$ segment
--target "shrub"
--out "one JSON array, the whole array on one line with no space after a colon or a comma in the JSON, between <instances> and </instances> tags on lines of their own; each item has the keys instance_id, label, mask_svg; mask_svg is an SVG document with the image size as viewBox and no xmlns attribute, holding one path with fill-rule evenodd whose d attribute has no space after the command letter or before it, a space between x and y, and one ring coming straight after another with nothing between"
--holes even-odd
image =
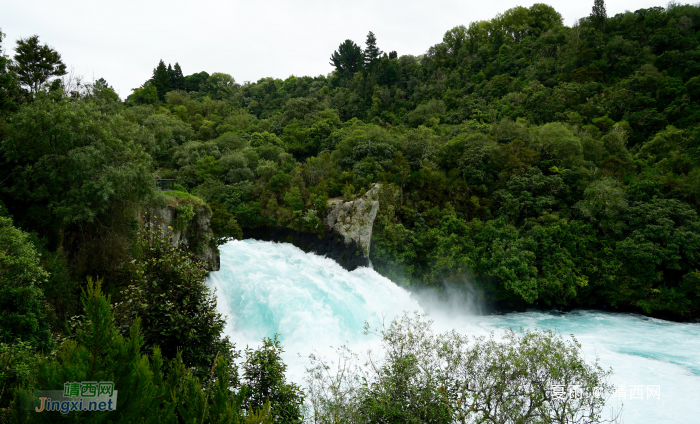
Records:
<instances>
[{"instance_id":1,"label":"shrub","mask_svg":"<svg viewBox=\"0 0 700 424\"><path fill-rule=\"evenodd\" d=\"M499 341L492 332L490 337L468 338L453 331L435 336L431 329L431 323L418 314L413 318L406 314L385 327L371 332L381 337L382 357L368 352L365 366L358 363L358 355L345 348L340 348L338 366L333 368L323 359L312 355L307 377L310 399L317 423L345 422L356 423L373 422L468 423L584 423L612 422L601 417L605 401L612 393L613 387L608 381L611 372L586 362L576 339L566 340L552 331L528 330L519 334L509 328ZM371 331L366 323L366 333Z\"/></svg>"}]
</instances>

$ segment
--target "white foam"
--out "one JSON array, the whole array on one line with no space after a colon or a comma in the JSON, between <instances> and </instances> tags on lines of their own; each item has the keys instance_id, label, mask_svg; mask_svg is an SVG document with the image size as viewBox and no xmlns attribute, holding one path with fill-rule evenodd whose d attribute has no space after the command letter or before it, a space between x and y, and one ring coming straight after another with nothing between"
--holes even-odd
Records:
<instances>
[{"instance_id":1,"label":"white foam","mask_svg":"<svg viewBox=\"0 0 700 424\"><path fill-rule=\"evenodd\" d=\"M455 330L468 335L485 335L494 330L523 327L555 328L563 334L574 334L581 343L587 358L600 357L603 368L613 367L615 375L613 381L619 385L644 385L644 400L630 399L628 391L622 416L625 423L697 422L700 415L700 325L667 322L633 315L583 311L564 314L537 312L484 316L471 314L479 308L462 292L451 293L448 304L442 304L427 293L412 294L367 267L348 272L332 260L304 252L289 244L245 240L230 242L221 247L221 270L210 275L208 283L217 290L219 311L228 317L225 331L239 347L258 346L262 338L279 333L286 351L283 357L287 365L289 378L301 385L308 361L303 357L315 351L332 356L333 348L346 344L359 353L376 343L375 338L361 334L365 320L373 326L392 319L404 311L429 312L437 331ZM647 400L646 385L661 386L661 399Z\"/></svg>"}]
</instances>

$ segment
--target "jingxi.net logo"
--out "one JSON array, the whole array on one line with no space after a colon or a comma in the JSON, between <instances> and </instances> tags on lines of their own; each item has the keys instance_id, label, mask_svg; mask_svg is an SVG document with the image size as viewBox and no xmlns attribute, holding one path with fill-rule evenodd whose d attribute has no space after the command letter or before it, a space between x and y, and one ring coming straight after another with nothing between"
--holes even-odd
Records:
<instances>
[{"instance_id":1,"label":"jingxi.net logo","mask_svg":"<svg viewBox=\"0 0 700 424\"><path fill-rule=\"evenodd\" d=\"M64 390L46 391L41 392L37 398L38 405L34 406L35 412L47 412L56 411L65 414L75 411L112 411L116 409L117 405L117 397L118 391L114 389L114 383L111 381L84 381L80 382L66 382L64 385Z\"/></svg>"}]
</instances>

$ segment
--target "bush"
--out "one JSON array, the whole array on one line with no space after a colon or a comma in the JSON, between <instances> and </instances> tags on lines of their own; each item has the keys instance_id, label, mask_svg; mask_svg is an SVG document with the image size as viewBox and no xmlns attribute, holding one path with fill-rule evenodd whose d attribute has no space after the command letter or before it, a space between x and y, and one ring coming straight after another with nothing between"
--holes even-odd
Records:
<instances>
[{"instance_id":1,"label":"bush","mask_svg":"<svg viewBox=\"0 0 700 424\"><path fill-rule=\"evenodd\" d=\"M589 423L612 422L601 417L605 401L612 393L613 387L608 381L612 371L604 371L599 365L586 363L576 339L566 340L554 332L537 330L516 332L508 329L499 341L493 334L488 338L468 338L453 331L435 336L431 329L431 323L418 314L413 318L406 314L386 327L371 332L381 337L382 357L367 353L367 364L360 365L357 355L345 348L340 349L338 367L332 367L321 358L312 355L307 375L310 400L315 412L315 423L345 422L354 423L377 422L438 423L454 422L531 423ZM371 330L366 323L366 333Z\"/></svg>"}]
</instances>

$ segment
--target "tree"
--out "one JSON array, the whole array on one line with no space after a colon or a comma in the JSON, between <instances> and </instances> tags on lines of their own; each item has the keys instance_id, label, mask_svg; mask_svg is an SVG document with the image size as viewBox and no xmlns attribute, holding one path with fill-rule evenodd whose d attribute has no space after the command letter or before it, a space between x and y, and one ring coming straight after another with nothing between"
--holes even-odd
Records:
<instances>
[{"instance_id":1,"label":"tree","mask_svg":"<svg viewBox=\"0 0 700 424\"><path fill-rule=\"evenodd\" d=\"M141 230L137 236L138 253L134 263L132 283L124 297L129 299L118 306L120 327L125 333L137 315L143 318L144 326L144 341L151 346L159 346L164 356L170 360L180 354L184 363L198 378L204 378L214 365L217 356L223 356L232 364L237 355L227 336L223 338L224 318L216 311L216 299L205 283L207 272L203 263L179 247L173 245L158 223L151 223L148 229ZM237 373L232 371L231 384L237 384Z\"/></svg>"},{"instance_id":2,"label":"tree","mask_svg":"<svg viewBox=\"0 0 700 424\"><path fill-rule=\"evenodd\" d=\"M13 226L10 218L0 216L0 343L14 343L19 340L29 343L35 349L43 350L51 346L49 327L44 310L42 286L49 277L39 264L39 256L34 246L29 240L27 234Z\"/></svg>"},{"instance_id":3,"label":"tree","mask_svg":"<svg viewBox=\"0 0 700 424\"><path fill-rule=\"evenodd\" d=\"M118 400L122 408L107 412L111 422L147 422L146 417L153 414L162 420L175 412L176 404L165 400L168 389L162 370L163 360L157 348L150 356L141 354L143 342L140 333L140 325L137 320L130 331L129 337L122 337L115 331L112 313L108 298L102 293L100 280L94 283L90 280L83 297L84 317L76 338L62 345L56 359L46 358L39 363L36 379L33 387L52 390L61 389L66 382L81 381L114 381L118 392ZM55 422L63 420L74 422L88 422L95 412L76 412L71 416L58 412L37 414L29 408L21 409L22 404L36 399L31 399L31 392L19 391L15 401L14 419L18 422L28 422L31 416L31 422Z\"/></svg>"},{"instance_id":4,"label":"tree","mask_svg":"<svg viewBox=\"0 0 700 424\"><path fill-rule=\"evenodd\" d=\"M571 167L580 163L583 158L583 151L580 139L563 124L556 122L552 122L539 127L530 146L540 154L543 159L547 159L554 160L556 165L561 166Z\"/></svg>"},{"instance_id":5,"label":"tree","mask_svg":"<svg viewBox=\"0 0 700 424\"><path fill-rule=\"evenodd\" d=\"M268 400L271 405L272 412L279 422L290 423L300 423L304 420L303 413L304 393L298 385L286 382L285 372L287 368L280 355L284 352L276 334L272 339L263 337L263 345L256 350L246 348L246 359L243 369L244 382L250 391L245 402L254 408L261 408Z\"/></svg>"},{"instance_id":6,"label":"tree","mask_svg":"<svg viewBox=\"0 0 700 424\"><path fill-rule=\"evenodd\" d=\"M3 54L2 46L2 42L6 35L0 31L0 116L1 116L9 112L13 112L17 110L21 101L21 90L19 78L13 67L10 59Z\"/></svg>"},{"instance_id":7,"label":"tree","mask_svg":"<svg viewBox=\"0 0 700 424\"><path fill-rule=\"evenodd\" d=\"M156 69L154 69L152 78L151 80L156 89L158 96L159 100L163 101L167 92L171 91L172 88L170 76L167 68L161 59Z\"/></svg>"},{"instance_id":8,"label":"tree","mask_svg":"<svg viewBox=\"0 0 700 424\"><path fill-rule=\"evenodd\" d=\"M176 62L173 73L172 83L172 87L177 90L185 90L185 79L180 66L179 63Z\"/></svg>"},{"instance_id":9,"label":"tree","mask_svg":"<svg viewBox=\"0 0 700 424\"><path fill-rule=\"evenodd\" d=\"M618 232L625 224L618 218L626 211L628 204L625 191L621 187L617 180L610 177L607 177L600 180L594 181L587 186L584 192L584 199L577 203L576 207L583 215L599 225L602 230L606 231L610 230Z\"/></svg>"},{"instance_id":10,"label":"tree","mask_svg":"<svg viewBox=\"0 0 700 424\"><path fill-rule=\"evenodd\" d=\"M682 275L700 269L700 218L692 206L674 199L665 199L655 198L648 202L634 202L628 207L623 216L630 231L625 239L616 243L616 255L623 264L628 276L625 282L633 292L626 292L625 300L636 305L647 313L657 310L671 311L679 315L691 315L700 309L700 299L693 294L689 299L678 295Z\"/></svg>"},{"instance_id":11,"label":"tree","mask_svg":"<svg viewBox=\"0 0 700 424\"><path fill-rule=\"evenodd\" d=\"M19 76L19 80L22 85L28 86L30 93L37 94L41 86L51 78L64 75L66 74L66 67L61 59L61 55L53 49L47 45L40 45L38 36L34 35L26 39L21 39L17 41L16 53L14 57L15 61L15 68Z\"/></svg>"},{"instance_id":12,"label":"tree","mask_svg":"<svg viewBox=\"0 0 700 424\"><path fill-rule=\"evenodd\" d=\"M293 211L300 211L304 209L304 202L301 195L298 187L292 187L290 191L285 194L284 199L287 204L291 207Z\"/></svg>"},{"instance_id":13,"label":"tree","mask_svg":"<svg viewBox=\"0 0 700 424\"><path fill-rule=\"evenodd\" d=\"M366 47L363 54L364 64L366 67L371 68L375 65L377 60L380 58L383 53L377 46L376 42L376 38L373 32L371 30L367 36L366 43Z\"/></svg>"},{"instance_id":14,"label":"tree","mask_svg":"<svg viewBox=\"0 0 700 424\"><path fill-rule=\"evenodd\" d=\"M205 156L199 159L197 163L197 171L196 173L198 180L203 181L209 178L217 179L223 172L223 170L218 161L212 156Z\"/></svg>"},{"instance_id":15,"label":"tree","mask_svg":"<svg viewBox=\"0 0 700 424\"><path fill-rule=\"evenodd\" d=\"M114 90L107 82L104 78L100 78L93 83L91 87L93 96L100 97L104 99L108 98L114 100L114 96L117 96L116 99L118 102L118 96Z\"/></svg>"},{"instance_id":16,"label":"tree","mask_svg":"<svg viewBox=\"0 0 700 424\"><path fill-rule=\"evenodd\" d=\"M468 38L467 32L467 28L463 25L459 25L448 31L444 34L443 38L443 42L447 45L449 53L456 56L462 46Z\"/></svg>"},{"instance_id":17,"label":"tree","mask_svg":"<svg viewBox=\"0 0 700 424\"><path fill-rule=\"evenodd\" d=\"M244 424L273 424L269 403L264 403L257 411L250 408L245 413L243 402L247 389L242 387L235 393L231 385L231 365L225 355L218 356L204 378L197 379L184 363L179 353L169 362L166 374L162 353L156 346L146 352L139 318L134 321L125 337L116 330L110 299L101 291L101 282L89 280L83 296L84 314L75 338L62 344L55 358L50 356L40 359L36 370L36 377L17 390L12 411L12 422L54 423L59 422L82 423L106 422L115 423L167 423L196 422ZM84 381L113 382L118 395L118 408L102 412L71 410L69 401L61 402L60 411L36 413L26 405L39 406L39 401L31 389L61 390L66 382L79 382ZM8 351L0 344L0 353Z\"/></svg>"},{"instance_id":18,"label":"tree","mask_svg":"<svg viewBox=\"0 0 700 424\"><path fill-rule=\"evenodd\" d=\"M185 77L185 88L187 92L196 91L203 91L206 87L207 81L210 75L206 72L202 71L203 72L193 74Z\"/></svg>"},{"instance_id":19,"label":"tree","mask_svg":"<svg viewBox=\"0 0 700 424\"><path fill-rule=\"evenodd\" d=\"M600 30L604 28L607 18L606 8L604 0L594 0L594 4L590 15L590 19L594 27Z\"/></svg>"},{"instance_id":20,"label":"tree","mask_svg":"<svg viewBox=\"0 0 700 424\"><path fill-rule=\"evenodd\" d=\"M268 145L275 146L283 146L283 142L275 134L264 131L261 133L255 132L251 134L250 141L251 147L259 147Z\"/></svg>"},{"instance_id":21,"label":"tree","mask_svg":"<svg viewBox=\"0 0 700 424\"><path fill-rule=\"evenodd\" d=\"M330 59L331 60L330 64L334 66L341 75L349 74L351 75L362 69L364 59L362 49L351 40L347 39L339 47L337 51L334 52Z\"/></svg>"},{"instance_id":22,"label":"tree","mask_svg":"<svg viewBox=\"0 0 700 424\"><path fill-rule=\"evenodd\" d=\"M127 104L134 105L148 105L156 103L158 100L158 92L153 82L150 80L145 82L143 86L138 88L132 89L133 93L127 98Z\"/></svg>"},{"instance_id":23,"label":"tree","mask_svg":"<svg viewBox=\"0 0 700 424\"><path fill-rule=\"evenodd\" d=\"M233 90L236 86L235 79L231 75L223 73L216 72L211 74L207 80L207 91L216 98L221 98L231 94Z\"/></svg>"}]
</instances>

